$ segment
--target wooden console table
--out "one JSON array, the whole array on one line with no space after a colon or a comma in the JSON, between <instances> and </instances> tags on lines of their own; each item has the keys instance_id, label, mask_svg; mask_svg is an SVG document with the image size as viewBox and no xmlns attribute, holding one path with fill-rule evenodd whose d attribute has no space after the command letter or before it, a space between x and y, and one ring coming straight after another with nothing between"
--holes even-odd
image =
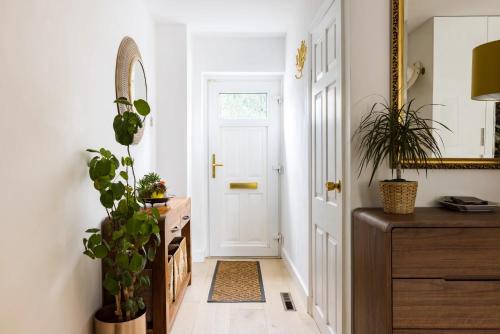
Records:
<instances>
[{"instance_id":1,"label":"wooden console table","mask_svg":"<svg viewBox=\"0 0 500 334\"><path fill-rule=\"evenodd\" d=\"M152 270L152 303L153 307L152 320L152 328L148 328L148 333L157 334L165 334L170 333L176 316L185 294L187 287L191 285L192 269L191 240L191 200L188 198L173 198L168 203L168 208L163 208L159 207L161 215L159 223L161 238L161 244L157 252L155 260L150 267ZM169 292L167 287L167 283L171 275L168 264L168 246L173 239L181 234L186 239L188 266L188 274L187 278L180 287L180 293L173 303L169 303Z\"/></svg>"},{"instance_id":2,"label":"wooden console table","mask_svg":"<svg viewBox=\"0 0 500 334\"><path fill-rule=\"evenodd\" d=\"M500 213L462 213L449 211L441 208L417 208L413 215L386 215L381 209L357 209L353 215L353 315L354 334L500 334Z\"/></svg>"}]
</instances>

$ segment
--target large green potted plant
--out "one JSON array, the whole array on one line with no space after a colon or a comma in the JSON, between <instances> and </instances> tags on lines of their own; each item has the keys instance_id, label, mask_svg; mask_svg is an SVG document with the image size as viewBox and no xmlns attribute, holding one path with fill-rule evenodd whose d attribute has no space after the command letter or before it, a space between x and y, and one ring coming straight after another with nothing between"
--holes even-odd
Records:
<instances>
[{"instance_id":1,"label":"large green potted plant","mask_svg":"<svg viewBox=\"0 0 500 334\"><path fill-rule=\"evenodd\" d=\"M391 166L392 175L396 174L396 178L379 182L379 189L385 213L408 214L414 211L416 197L418 185L417 181L408 181L402 178L403 163L416 166L417 171L420 166L427 171L430 157L441 159L442 157L438 140L442 140L435 125L439 125L442 129L449 130L444 124L421 116L421 112L430 105L413 108L413 100L400 107L384 102L374 103L369 113L363 117L359 126L354 135L359 137L358 147L361 154L361 159L359 167L359 176L364 168L371 167L372 171L369 184L371 185L378 168L388 160Z\"/></svg>"},{"instance_id":2,"label":"large green potted plant","mask_svg":"<svg viewBox=\"0 0 500 334\"><path fill-rule=\"evenodd\" d=\"M95 155L89 162L89 176L100 196L100 201L108 217L100 229L87 229L88 236L83 239L84 254L93 259L100 259L103 263L103 287L114 299L114 305L106 305L95 314L95 334L123 333L146 334L145 303L138 293L151 284L149 278L143 273L148 261L153 261L160 241L158 221L160 217L157 209L146 211L142 210L138 200L134 162L130 149L134 136L143 125L151 109L145 100L138 100L131 103L126 98L120 98L114 102L125 106L125 111L119 112L114 119L113 126L116 141L126 147L127 155L119 159L106 148L86 150Z\"/></svg>"}]
</instances>

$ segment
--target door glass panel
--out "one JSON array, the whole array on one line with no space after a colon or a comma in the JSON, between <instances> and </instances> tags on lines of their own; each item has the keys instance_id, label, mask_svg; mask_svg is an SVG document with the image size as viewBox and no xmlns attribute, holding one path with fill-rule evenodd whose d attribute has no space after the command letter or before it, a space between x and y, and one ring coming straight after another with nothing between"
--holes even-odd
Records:
<instances>
[{"instance_id":1,"label":"door glass panel","mask_svg":"<svg viewBox=\"0 0 500 334\"><path fill-rule=\"evenodd\" d=\"M314 130L314 162L315 170L314 174L315 180L315 196L320 198L323 194L323 129L323 99L321 93L316 96L315 101Z\"/></svg>"},{"instance_id":2,"label":"door glass panel","mask_svg":"<svg viewBox=\"0 0 500 334\"><path fill-rule=\"evenodd\" d=\"M263 120L267 119L267 93L220 93L219 98L220 118L231 120Z\"/></svg>"}]
</instances>

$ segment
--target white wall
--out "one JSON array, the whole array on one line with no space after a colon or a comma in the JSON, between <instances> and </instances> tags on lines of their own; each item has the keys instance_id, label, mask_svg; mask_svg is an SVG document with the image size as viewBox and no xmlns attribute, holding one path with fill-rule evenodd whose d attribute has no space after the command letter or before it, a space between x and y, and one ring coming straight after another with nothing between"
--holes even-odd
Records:
<instances>
[{"instance_id":1,"label":"white wall","mask_svg":"<svg viewBox=\"0 0 500 334\"><path fill-rule=\"evenodd\" d=\"M158 94L157 139L157 170L161 177L167 180L168 192L180 196L187 196L187 155L188 149L187 130L188 76L187 72L188 62L187 58L188 34L186 25L178 24L167 25L159 24L156 31L157 53L157 86Z\"/></svg>"},{"instance_id":2,"label":"white wall","mask_svg":"<svg viewBox=\"0 0 500 334\"><path fill-rule=\"evenodd\" d=\"M203 74L214 73L237 73L283 72L285 68L284 57L285 41L283 37L275 37L216 34L218 35L193 35L189 52L191 56L191 108L188 117L191 121L189 131L192 135L191 151L192 163L189 167L191 176L190 183L190 195L192 199L192 221L193 255L195 260L201 260L207 255L208 249L207 241L208 231L207 213L208 209L207 197L208 189L208 163L206 118L204 100L205 86L202 80L206 79Z\"/></svg>"},{"instance_id":3,"label":"white wall","mask_svg":"<svg viewBox=\"0 0 500 334\"><path fill-rule=\"evenodd\" d=\"M154 28L147 13L139 2L134 0L45 0L9 1L1 0L0 5L0 57L2 64L0 84L0 141L2 188L0 199L2 230L0 234L0 271L2 275L0 287L0 333L18 334L35 333L68 334L91 334L92 315L100 306L100 264L82 255L82 238L87 228L98 226L105 213L100 205L98 195L89 181L86 163L89 156L83 151L89 147L108 147L121 156L124 152L114 142L112 123L116 108L112 102L115 97L114 79L116 55L120 41L126 35L133 36L142 51L148 79L150 100L154 102ZM137 160L139 173L149 170L154 163L152 130L148 128L141 144L132 150Z\"/></svg>"},{"instance_id":4,"label":"white wall","mask_svg":"<svg viewBox=\"0 0 500 334\"><path fill-rule=\"evenodd\" d=\"M321 0L311 0L299 2L288 26L286 46L286 72L284 80L284 137L283 154L284 174L281 180L281 187L282 205L281 209L282 231L284 239L283 256L291 265L302 286L304 294L308 295L309 287L309 187L309 132L308 93L310 77L310 67L306 66L303 72L305 76L300 80L295 79L296 69L296 54L302 40L309 41L309 30L315 14L319 7Z\"/></svg>"}]
</instances>

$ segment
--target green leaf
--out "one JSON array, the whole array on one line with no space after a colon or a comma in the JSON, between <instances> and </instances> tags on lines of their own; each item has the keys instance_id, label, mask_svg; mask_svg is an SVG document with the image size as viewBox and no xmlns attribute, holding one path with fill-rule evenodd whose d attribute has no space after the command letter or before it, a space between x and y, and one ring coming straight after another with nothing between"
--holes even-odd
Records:
<instances>
[{"instance_id":1,"label":"green leaf","mask_svg":"<svg viewBox=\"0 0 500 334\"><path fill-rule=\"evenodd\" d=\"M95 257L93 253L89 250L85 250L83 253L92 259L95 259Z\"/></svg>"},{"instance_id":2,"label":"green leaf","mask_svg":"<svg viewBox=\"0 0 500 334\"><path fill-rule=\"evenodd\" d=\"M128 175L125 171L121 171L120 174L120 175L126 182L129 178Z\"/></svg>"},{"instance_id":3,"label":"green leaf","mask_svg":"<svg viewBox=\"0 0 500 334\"><path fill-rule=\"evenodd\" d=\"M142 310L146 308L144 307L146 307L144 302L143 299L144 298L138 298L137 303L139 309Z\"/></svg>"},{"instance_id":4,"label":"green leaf","mask_svg":"<svg viewBox=\"0 0 500 334\"><path fill-rule=\"evenodd\" d=\"M156 254L156 248L154 247L149 247L148 252L148 260L151 262L153 262L155 258Z\"/></svg>"},{"instance_id":5,"label":"green leaf","mask_svg":"<svg viewBox=\"0 0 500 334\"><path fill-rule=\"evenodd\" d=\"M100 197L100 201L101 203L104 207L109 209L113 207L114 201L114 195L112 191L111 190L107 190L109 191L102 192Z\"/></svg>"},{"instance_id":6,"label":"green leaf","mask_svg":"<svg viewBox=\"0 0 500 334\"><path fill-rule=\"evenodd\" d=\"M140 115L145 117L146 116L150 113L151 110L149 105L145 100L141 99L134 101L134 106L137 111Z\"/></svg>"},{"instance_id":7,"label":"green leaf","mask_svg":"<svg viewBox=\"0 0 500 334\"><path fill-rule=\"evenodd\" d=\"M92 229L88 229L84 232L89 233L96 233L100 232L100 229L96 228L90 228Z\"/></svg>"},{"instance_id":8,"label":"green leaf","mask_svg":"<svg viewBox=\"0 0 500 334\"><path fill-rule=\"evenodd\" d=\"M111 184L111 190L114 196L114 200L118 200L124 195L125 191L125 186L120 182L116 183Z\"/></svg>"},{"instance_id":9,"label":"green leaf","mask_svg":"<svg viewBox=\"0 0 500 334\"><path fill-rule=\"evenodd\" d=\"M92 153L99 153L99 151L94 149L88 149L85 151Z\"/></svg>"},{"instance_id":10,"label":"green leaf","mask_svg":"<svg viewBox=\"0 0 500 334\"><path fill-rule=\"evenodd\" d=\"M133 160L129 157L124 157L124 162L126 163L123 163L127 166L132 166L133 164Z\"/></svg>"},{"instance_id":11,"label":"green leaf","mask_svg":"<svg viewBox=\"0 0 500 334\"><path fill-rule=\"evenodd\" d=\"M94 253L97 258L101 259L105 257L108 253L108 250L106 246L101 244L101 245L96 246L93 250Z\"/></svg>"},{"instance_id":12,"label":"green leaf","mask_svg":"<svg viewBox=\"0 0 500 334\"><path fill-rule=\"evenodd\" d=\"M102 177L106 176L110 173L111 169L111 162L108 160L102 159L98 161L97 161L95 166L94 169L94 176L97 177Z\"/></svg>"},{"instance_id":13,"label":"green leaf","mask_svg":"<svg viewBox=\"0 0 500 334\"><path fill-rule=\"evenodd\" d=\"M95 189L100 191L104 190L109 186L110 182L110 178L106 176L107 177L98 177L94 182L94 187Z\"/></svg>"},{"instance_id":14,"label":"green leaf","mask_svg":"<svg viewBox=\"0 0 500 334\"><path fill-rule=\"evenodd\" d=\"M123 286L128 287L130 287L132 285L133 281L132 277L129 271L124 271L122 275L122 280Z\"/></svg>"},{"instance_id":15,"label":"green leaf","mask_svg":"<svg viewBox=\"0 0 500 334\"><path fill-rule=\"evenodd\" d=\"M157 221L160 220L160 214L158 209L154 207L153 207L151 211L153 216Z\"/></svg>"},{"instance_id":16,"label":"green leaf","mask_svg":"<svg viewBox=\"0 0 500 334\"><path fill-rule=\"evenodd\" d=\"M126 97L121 97L117 99L114 102L114 103L118 104L129 105L127 106L132 106L132 105L128 100Z\"/></svg>"},{"instance_id":17,"label":"green leaf","mask_svg":"<svg viewBox=\"0 0 500 334\"><path fill-rule=\"evenodd\" d=\"M152 233L157 234L161 233L160 232L160 229L158 225L156 224L154 224L152 228Z\"/></svg>"},{"instance_id":18,"label":"green leaf","mask_svg":"<svg viewBox=\"0 0 500 334\"><path fill-rule=\"evenodd\" d=\"M131 298L126 301L125 300L124 307L126 311L128 311L134 315L137 311L138 308L137 305L136 301Z\"/></svg>"},{"instance_id":19,"label":"green leaf","mask_svg":"<svg viewBox=\"0 0 500 334\"><path fill-rule=\"evenodd\" d=\"M137 273L142 271L143 269L143 267L144 257L138 253L134 253L130 261L129 268L132 272Z\"/></svg>"},{"instance_id":20,"label":"green leaf","mask_svg":"<svg viewBox=\"0 0 500 334\"><path fill-rule=\"evenodd\" d=\"M133 217L127 221L126 226L127 232L133 235L136 235L139 231L141 226L141 222Z\"/></svg>"},{"instance_id":21,"label":"green leaf","mask_svg":"<svg viewBox=\"0 0 500 334\"><path fill-rule=\"evenodd\" d=\"M111 152L103 148L102 147L99 151L100 154L107 159L110 159L112 156Z\"/></svg>"},{"instance_id":22,"label":"green leaf","mask_svg":"<svg viewBox=\"0 0 500 334\"><path fill-rule=\"evenodd\" d=\"M114 279L110 277L106 277L103 282L103 287L112 295L118 295L118 294L120 290L119 283Z\"/></svg>"},{"instance_id":23,"label":"green leaf","mask_svg":"<svg viewBox=\"0 0 500 334\"><path fill-rule=\"evenodd\" d=\"M151 225L150 225L146 223L142 223L140 227L140 233L143 235L147 235L148 237L151 233L152 232Z\"/></svg>"},{"instance_id":24,"label":"green leaf","mask_svg":"<svg viewBox=\"0 0 500 334\"><path fill-rule=\"evenodd\" d=\"M121 230L114 231L112 235L112 240L115 241L120 238L124 235L124 231L123 229L119 229Z\"/></svg>"},{"instance_id":25,"label":"green leaf","mask_svg":"<svg viewBox=\"0 0 500 334\"><path fill-rule=\"evenodd\" d=\"M129 259L127 255L123 253L119 254L118 254L116 258L116 262L119 267L123 269L127 269L129 266Z\"/></svg>"},{"instance_id":26,"label":"green leaf","mask_svg":"<svg viewBox=\"0 0 500 334\"><path fill-rule=\"evenodd\" d=\"M89 241L88 239L87 247L93 250L94 250L94 248L102 243L102 238L100 234L94 234L90 236Z\"/></svg>"}]
</instances>

